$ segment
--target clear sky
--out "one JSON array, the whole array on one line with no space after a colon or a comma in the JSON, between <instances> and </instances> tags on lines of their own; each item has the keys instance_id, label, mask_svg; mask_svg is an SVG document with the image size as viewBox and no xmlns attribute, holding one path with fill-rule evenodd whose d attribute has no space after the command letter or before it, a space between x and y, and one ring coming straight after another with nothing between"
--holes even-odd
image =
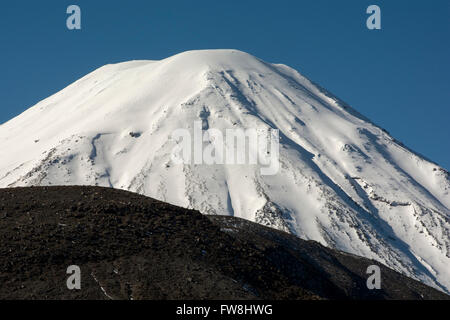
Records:
<instances>
[{"instance_id":1,"label":"clear sky","mask_svg":"<svg viewBox=\"0 0 450 320\"><path fill-rule=\"evenodd\" d=\"M287 64L330 91L389 132L404 144L450 170L450 0L370 0L310 0L306 1L224 0L155 1L149 0L108 1L96 0L54 0L28 1L0 1L0 124L104 64L136 59L161 59L180 52L192 49L231 48L248 52L266 61ZM66 27L66 8L73 3L79 5L82 13L82 31L69 31ZM366 7L376 3L381 9L381 30L367 30L366 25Z\"/></svg>"}]
</instances>

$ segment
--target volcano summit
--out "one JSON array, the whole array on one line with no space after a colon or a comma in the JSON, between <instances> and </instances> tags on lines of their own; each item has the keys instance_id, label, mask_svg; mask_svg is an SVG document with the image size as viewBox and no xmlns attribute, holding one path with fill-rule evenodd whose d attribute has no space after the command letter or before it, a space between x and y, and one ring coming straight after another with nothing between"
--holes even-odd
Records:
<instances>
[{"instance_id":1,"label":"volcano summit","mask_svg":"<svg viewBox=\"0 0 450 320\"><path fill-rule=\"evenodd\" d=\"M326 246L379 261L404 274L446 292L450 292L450 177L446 170L405 147L386 132L350 107L294 70L284 65L267 63L246 53L235 50L204 50L185 52L160 61L133 61L103 66L0 126L0 187L63 185L97 185L129 190L186 208L199 210L202 214L235 216L292 233L304 239L315 240ZM178 129L193 130L195 122L201 122L202 130L252 129L259 132L279 130L279 171L273 175L262 175L258 164L215 164L175 163L171 155L179 142L171 135ZM211 135L200 142L205 149L219 142Z\"/></svg>"}]
</instances>

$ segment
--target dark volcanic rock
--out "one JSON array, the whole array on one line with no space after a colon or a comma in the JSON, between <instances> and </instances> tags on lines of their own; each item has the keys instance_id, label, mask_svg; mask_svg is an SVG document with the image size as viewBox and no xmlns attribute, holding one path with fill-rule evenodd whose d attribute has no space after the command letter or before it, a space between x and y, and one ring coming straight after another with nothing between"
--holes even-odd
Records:
<instances>
[{"instance_id":1,"label":"dark volcanic rock","mask_svg":"<svg viewBox=\"0 0 450 320\"><path fill-rule=\"evenodd\" d=\"M447 295L399 274L373 261L326 248L313 241L304 241L291 235L236 218L202 215L198 212L174 206L143 196L125 191L96 187L32 187L28 188L0 189L0 299L323 299L449 299ZM378 264L382 270L382 290L367 290L365 269L372 264ZM66 284L68 265L78 265L81 269L81 290L68 290Z\"/></svg>"}]
</instances>

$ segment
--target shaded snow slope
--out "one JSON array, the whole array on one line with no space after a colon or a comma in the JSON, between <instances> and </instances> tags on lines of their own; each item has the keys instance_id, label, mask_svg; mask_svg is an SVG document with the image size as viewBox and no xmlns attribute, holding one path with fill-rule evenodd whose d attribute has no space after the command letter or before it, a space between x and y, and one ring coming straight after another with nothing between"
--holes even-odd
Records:
<instances>
[{"instance_id":1,"label":"shaded snow slope","mask_svg":"<svg viewBox=\"0 0 450 320\"><path fill-rule=\"evenodd\" d=\"M450 291L450 194L450 179L447 171L411 151L350 107L287 66L267 63L245 53L234 50L206 50L185 52L160 61L132 61L102 67L0 126L0 187L36 185L99 185L135 191L180 206L197 209L204 214L233 215L291 232L305 239L316 240L328 246L380 261L392 268L444 291ZM229 128L280 129L280 170L277 175L263 176L256 165L186 165L173 163L170 156L176 142L169 136L178 128L192 128L194 121L202 121L203 128L216 128L223 131Z\"/></svg>"}]
</instances>

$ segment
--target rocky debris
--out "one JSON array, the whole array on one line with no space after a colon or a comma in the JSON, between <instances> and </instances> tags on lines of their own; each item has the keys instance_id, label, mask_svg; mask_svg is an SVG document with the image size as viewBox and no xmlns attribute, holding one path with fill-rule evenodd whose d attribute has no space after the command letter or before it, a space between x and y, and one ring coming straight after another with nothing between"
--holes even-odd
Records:
<instances>
[{"instance_id":1,"label":"rocky debris","mask_svg":"<svg viewBox=\"0 0 450 320\"><path fill-rule=\"evenodd\" d=\"M382 290L370 290L366 289L366 268L374 261L328 249L315 242L302 240L292 235L233 217L205 216L196 211L178 207L130 192L108 188L71 186L67 187L39 187L0 189L0 299L450 299L447 295L382 266ZM66 270L72 264L81 268L81 290L68 290Z\"/></svg>"}]
</instances>

